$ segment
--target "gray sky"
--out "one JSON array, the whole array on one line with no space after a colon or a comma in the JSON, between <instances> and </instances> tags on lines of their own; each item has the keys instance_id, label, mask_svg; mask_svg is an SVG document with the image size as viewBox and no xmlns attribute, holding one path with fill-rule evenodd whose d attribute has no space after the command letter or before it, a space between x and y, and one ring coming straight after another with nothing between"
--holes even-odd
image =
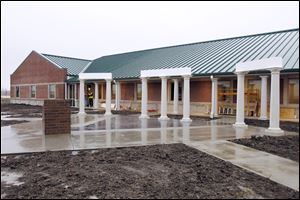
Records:
<instances>
[{"instance_id":1,"label":"gray sky","mask_svg":"<svg viewBox=\"0 0 300 200\"><path fill-rule=\"evenodd\" d=\"M299 28L299 2L290 2L286 1L280 2L5 2L1 1L1 88L9 88L10 76L32 50L42 53L90 59L94 59L106 55L138 50L210 40L295 28Z\"/></svg>"}]
</instances>

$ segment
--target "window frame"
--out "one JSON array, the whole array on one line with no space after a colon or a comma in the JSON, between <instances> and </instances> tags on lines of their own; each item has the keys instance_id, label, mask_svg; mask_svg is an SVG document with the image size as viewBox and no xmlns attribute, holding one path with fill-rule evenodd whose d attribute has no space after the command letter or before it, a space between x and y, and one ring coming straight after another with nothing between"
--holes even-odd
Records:
<instances>
[{"instance_id":1,"label":"window frame","mask_svg":"<svg viewBox=\"0 0 300 200\"><path fill-rule=\"evenodd\" d=\"M34 85L30 85L29 88L29 92L30 98L35 99L36 97L37 89L36 85ZM35 88L35 93L33 98L32 96L32 87L34 86Z\"/></svg>"},{"instance_id":2,"label":"window frame","mask_svg":"<svg viewBox=\"0 0 300 200\"><path fill-rule=\"evenodd\" d=\"M20 98L20 88L22 87L18 86L15 86L15 96L16 98ZM18 89L18 97L17 94L17 87Z\"/></svg>"},{"instance_id":3,"label":"window frame","mask_svg":"<svg viewBox=\"0 0 300 200\"><path fill-rule=\"evenodd\" d=\"M48 99L56 99L56 84L52 84L48 84ZM54 97L51 98L50 95L50 87L53 85L54 87Z\"/></svg>"}]
</instances>

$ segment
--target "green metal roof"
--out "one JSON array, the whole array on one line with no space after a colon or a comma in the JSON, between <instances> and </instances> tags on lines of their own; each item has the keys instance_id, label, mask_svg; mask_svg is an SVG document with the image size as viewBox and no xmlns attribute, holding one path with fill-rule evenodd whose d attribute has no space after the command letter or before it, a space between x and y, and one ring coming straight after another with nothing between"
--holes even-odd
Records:
<instances>
[{"instance_id":1,"label":"green metal roof","mask_svg":"<svg viewBox=\"0 0 300 200\"><path fill-rule=\"evenodd\" d=\"M84 72L89 73L111 72L114 79L133 78L139 78L141 70L154 69L191 67L193 75L230 74L234 73L236 63L278 56L283 57L284 70L289 71L299 71L299 28L289 30L267 33L217 40L167 47L131 52L101 57L92 61L92 63L86 68Z\"/></svg>"},{"instance_id":2,"label":"green metal roof","mask_svg":"<svg viewBox=\"0 0 300 200\"><path fill-rule=\"evenodd\" d=\"M41 54L49 60L54 63L58 66L62 68L66 68L68 73L68 75L78 75L90 62L91 64L91 60L88 60L76 58L66 57L54 55L45 54Z\"/></svg>"}]
</instances>

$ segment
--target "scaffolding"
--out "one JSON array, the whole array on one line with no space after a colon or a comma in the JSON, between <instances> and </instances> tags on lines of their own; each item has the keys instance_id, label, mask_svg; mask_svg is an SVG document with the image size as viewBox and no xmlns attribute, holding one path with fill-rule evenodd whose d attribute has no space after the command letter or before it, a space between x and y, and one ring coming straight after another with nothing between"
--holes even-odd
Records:
<instances>
[{"instance_id":1,"label":"scaffolding","mask_svg":"<svg viewBox=\"0 0 300 200\"><path fill-rule=\"evenodd\" d=\"M218 113L221 114L235 115L236 113L236 103L234 103L234 98L236 98L237 94L237 89L235 88L223 88L218 90ZM247 89L245 93L245 97L246 101L245 110L247 116L259 116L260 108L259 101L260 103L260 93L258 89Z\"/></svg>"}]
</instances>

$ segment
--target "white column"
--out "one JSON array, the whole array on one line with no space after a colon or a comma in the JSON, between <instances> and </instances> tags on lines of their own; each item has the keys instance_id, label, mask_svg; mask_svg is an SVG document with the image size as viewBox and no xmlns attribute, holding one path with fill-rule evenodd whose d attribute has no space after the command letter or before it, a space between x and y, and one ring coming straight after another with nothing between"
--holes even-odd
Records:
<instances>
[{"instance_id":1,"label":"white column","mask_svg":"<svg viewBox=\"0 0 300 200\"><path fill-rule=\"evenodd\" d=\"M111 79L106 79L106 109L105 116L110 115L111 115Z\"/></svg>"},{"instance_id":2,"label":"white column","mask_svg":"<svg viewBox=\"0 0 300 200\"><path fill-rule=\"evenodd\" d=\"M173 114L178 114L178 79L173 79L174 85L174 92L173 107Z\"/></svg>"},{"instance_id":3,"label":"white column","mask_svg":"<svg viewBox=\"0 0 300 200\"><path fill-rule=\"evenodd\" d=\"M80 105L79 110L79 114L85 114L85 103L84 88L84 81L82 78L80 81L80 103L79 101Z\"/></svg>"},{"instance_id":4,"label":"white column","mask_svg":"<svg viewBox=\"0 0 300 200\"><path fill-rule=\"evenodd\" d=\"M66 82L65 84L65 98L67 101L67 91L68 87L67 89L68 86Z\"/></svg>"},{"instance_id":5,"label":"white column","mask_svg":"<svg viewBox=\"0 0 300 200\"><path fill-rule=\"evenodd\" d=\"M241 72L237 73L237 100L236 117L236 124L235 122L234 126L239 127L247 127L247 126L244 122L244 82L245 74L244 72Z\"/></svg>"},{"instance_id":6,"label":"white column","mask_svg":"<svg viewBox=\"0 0 300 200\"><path fill-rule=\"evenodd\" d=\"M270 108L270 121L269 128L266 130L270 132L275 132L279 133L284 132L280 129L279 124L280 126L280 69L275 69L271 70L271 89Z\"/></svg>"},{"instance_id":7,"label":"white column","mask_svg":"<svg viewBox=\"0 0 300 200\"><path fill-rule=\"evenodd\" d=\"M258 119L265 120L267 119L267 80L268 76L260 76L261 78L261 107L260 109L261 111L260 118Z\"/></svg>"},{"instance_id":8,"label":"white column","mask_svg":"<svg viewBox=\"0 0 300 200\"><path fill-rule=\"evenodd\" d=\"M98 109L99 99L99 86L98 82L94 82L95 86L95 93L94 104L94 108L97 109Z\"/></svg>"},{"instance_id":9,"label":"white column","mask_svg":"<svg viewBox=\"0 0 300 200\"><path fill-rule=\"evenodd\" d=\"M218 81L217 83L218 78L213 78L213 76L211 76L212 86L212 92L211 96L212 94L211 105L211 111L210 118L213 118L218 116L218 110L217 106L218 100Z\"/></svg>"},{"instance_id":10,"label":"white column","mask_svg":"<svg viewBox=\"0 0 300 200\"><path fill-rule=\"evenodd\" d=\"M67 98L70 99L71 85L70 83L68 86L67 84Z\"/></svg>"},{"instance_id":11,"label":"white column","mask_svg":"<svg viewBox=\"0 0 300 200\"><path fill-rule=\"evenodd\" d=\"M74 86L74 97L75 101L74 99L75 103L75 107L78 107L77 96L77 83L75 83Z\"/></svg>"},{"instance_id":12,"label":"white column","mask_svg":"<svg viewBox=\"0 0 300 200\"><path fill-rule=\"evenodd\" d=\"M167 116L167 77L164 76L159 78L161 78L161 115L159 119L160 120L168 120L169 118Z\"/></svg>"},{"instance_id":13,"label":"white column","mask_svg":"<svg viewBox=\"0 0 300 200\"><path fill-rule=\"evenodd\" d=\"M142 103L141 108L141 116L138 118L149 118L148 116L147 109L148 93L148 91L147 78L144 77L140 79L142 79L142 100L141 105Z\"/></svg>"},{"instance_id":14,"label":"white column","mask_svg":"<svg viewBox=\"0 0 300 200\"><path fill-rule=\"evenodd\" d=\"M116 106L116 110L120 110L120 101L121 97L120 88L121 90L120 86L120 82L118 81L116 81L116 96L115 100Z\"/></svg>"},{"instance_id":15,"label":"white column","mask_svg":"<svg viewBox=\"0 0 300 200\"><path fill-rule=\"evenodd\" d=\"M183 93L184 91L183 98L183 117L181 121L184 122L188 122L193 121L190 118L190 77L189 75L187 76L183 76L184 80L184 86Z\"/></svg>"}]
</instances>

